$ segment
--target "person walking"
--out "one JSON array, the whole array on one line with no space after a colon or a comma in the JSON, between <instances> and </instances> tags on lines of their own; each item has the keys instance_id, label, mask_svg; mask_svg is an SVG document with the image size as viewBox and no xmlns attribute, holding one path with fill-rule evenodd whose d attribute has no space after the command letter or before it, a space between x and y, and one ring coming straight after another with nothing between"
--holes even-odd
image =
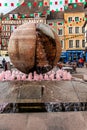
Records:
<instances>
[{"instance_id":1,"label":"person walking","mask_svg":"<svg viewBox=\"0 0 87 130\"><path fill-rule=\"evenodd\" d=\"M79 66L81 69L84 65L84 60L85 59L81 58L79 60Z\"/></svg>"},{"instance_id":2,"label":"person walking","mask_svg":"<svg viewBox=\"0 0 87 130\"><path fill-rule=\"evenodd\" d=\"M7 63L7 70L11 70L11 66L9 60Z\"/></svg>"},{"instance_id":3,"label":"person walking","mask_svg":"<svg viewBox=\"0 0 87 130\"><path fill-rule=\"evenodd\" d=\"M5 71L7 70L7 62L5 62L4 72Z\"/></svg>"},{"instance_id":4,"label":"person walking","mask_svg":"<svg viewBox=\"0 0 87 130\"><path fill-rule=\"evenodd\" d=\"M2 65L3 69L5 69L5 65L6 61L4 57L3 59L2 61Z\"/></svg>"}]
</instances>

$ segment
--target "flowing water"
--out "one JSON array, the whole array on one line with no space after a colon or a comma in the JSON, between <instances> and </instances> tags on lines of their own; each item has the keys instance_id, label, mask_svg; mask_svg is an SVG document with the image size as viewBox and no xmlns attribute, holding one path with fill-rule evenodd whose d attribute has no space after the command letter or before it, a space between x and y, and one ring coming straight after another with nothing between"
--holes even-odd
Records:
<instances>
[{"instance_id":1,"label":"flowing water","mask_svg":"<svg viewBox=\"0 0 87 130\"><path fill-rule=\"evenodd\" d=\"M9 103L3 106L3 103L2 105L2 109L0 109L0 113L20 113L35 112L64 112L75 111L73 112L78 111L87 111L87 102L83 102L71 103L54 103L50 102L52 103Z\"/></svg>"}]
</instances>

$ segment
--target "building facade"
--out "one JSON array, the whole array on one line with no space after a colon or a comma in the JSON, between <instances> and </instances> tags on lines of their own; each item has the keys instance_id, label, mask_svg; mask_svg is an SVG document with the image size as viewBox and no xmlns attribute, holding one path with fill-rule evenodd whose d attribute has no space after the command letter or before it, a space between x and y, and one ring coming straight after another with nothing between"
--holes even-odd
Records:
<instances>
[{"instance_id":1,"label":"building facade","mask_svg":"<svg viewBox=\"0 0 87 130\"><path fill-rule=\"evenodd\" d=\"M85 37L85 58L87 63L87 2L84 7L85 11L85 22L83 26L85 31L84 33Z\"/></svg>"},{"instance_id":2,"label":"building facade","mask_svg":"<svg viewBox=\"0 0 87 130\"><path fill-rule=\"evenodd\" d=\"M65 42L64 38L65 40L64 35L64 12L62 11L63 12L60 11L58 12L52 12L54 13L51 12L49 16L48 14L47 20L47 24L54 29L57 34L58 34L60 41L62 49L62 51L60 59L61 60L65 62L66 62L66 53Z\"/></svg>"},{"instance_id":3,"label":"building facade","mask_svg":"<svg viewBox=\"0 0 87 130\"><path fill-rule=\"evenodd\" d=\"M19 0L20 4L26 4L26 6L21 5L21 6L18 7L12 11L6 14L1 21L1 27L2 25L1 34L1 54L3 54L3 50L6 54L7 53L8 43L9 43L9 39L12 33L16 28L22 24L26 23L27 22L42 23L46 23L46 16L47 14L45 13L43 14L44 11L48 9L48 4L47 6L42 3L45 1L39 0L34 1L30 0L31 1L27 0L20 0L20 2ZM43 6L40 7L36 5L28 6L28 5L29 1L31 5L32 1L33 3L36 2L36 4L40 5L38 4L41 2Z\"/></svg>"},{"instance_id":4,"label":"building facade","mask_svg":"<svg viewBox=\"0 0 87 130\"><path fill-rule=\"evenodd\" d=\"M70 4L67 9L64 13L64 36L65 40L64 40L66 52L66 61L78 61L79 58L84 56L85 42L84 29L83 24L84 26L84 18L85 16L84 7L82 3L80 5L76 4L74 4ZM76 9L75 6L75 5L76 5Z\"/></svg>"},{"instance_id":5,"label":"building facade","mask_svg":"<svg viewBox=\"0 0 87 130\"><path fill-rule=\"evenodd\" d=\"M87 63L87 22L86 20L83 26L85 29L84 36L85 34L85 58Z\"/></svg>"},{"instance_id":6,"label":"building facade","mask_svg":"<svg viewBox=\"0 0 87 130\"><path fill-rule=\"evenodd\" d=\"M61 44L62 47L62 51L65 51L64 40L64 12L63 11L61 12L62 11L53 13L51 12L49 16L48 14L46 21L49 26L53 28L56 33L58 34Z\"/></svg>"},{"instance_id":7,"label":"building facade","mask_svg":"<svg viewBox=\"0 0 87 130\"><path fill-rule=\"evenodd\" d=\"M47 24L51 26L57 33L60 39L61 44L62 48L62 52L61 57L64 62L71 61L71 62L74 61L79 61L77 60L81 57L84 57L85 43L84 28L83 26L85 21L84 20L85 16L84 5L81 3L78 4L74 3L75 4L70 4L68 5L66 10L63 12L55 12L51 13L47 20Z\"/></svg>"},{"instance_id":8,"label":"building facade","mask_svg":"<svg viewBox=\"0 0 87 130\"><path fill-rule=\"evenodd\" d=\"M1 22L2 29L1 30L1 50L7 50L9 39L12 33L17 27L26 22L34 22L38 23L39 22L46 23L55 30L58 35L59 36L62 48L61 58L64 62L71 61L78 61L79 58L83 56L84 56L85 45L85 41L84 28L83 26L85 21L84 20L85 15L84 6L82 3L78 4L74 3L75 4L70 4L68 5L66 10L65 11L51 12L48 14L46 13L47 9L49 12L49 0L43 0L45 1L39 0L30 0L31 3L35 1L39 4L38 2L44 2L43 5L43 7L32 5L30 8L30 6L23 6L18 7L14 10L5 15L5 18L7 19L3 19ZM22 3L25 2L26 4L27 5L28 1L29 0L21 0L18 2Z\"/></svg>"},{"instance_id":9,"label":"building facade","mask_svg":"<svg viewBox=\"0 0 87 130\"><path fill-rule=\"evenodd\" d=\"M12 33L16 28L22 24L27 23L25 22L39 23L46 23L46 18L45 17L43 18L39 18L39 17L35 19L33 18L26 18L24 19L20 18L22 19L12 20L2 20L2 27L1 36L2 40L1 49L3 50L7 50L8 46L9 39Z\"/></svg>"}]
</instances>

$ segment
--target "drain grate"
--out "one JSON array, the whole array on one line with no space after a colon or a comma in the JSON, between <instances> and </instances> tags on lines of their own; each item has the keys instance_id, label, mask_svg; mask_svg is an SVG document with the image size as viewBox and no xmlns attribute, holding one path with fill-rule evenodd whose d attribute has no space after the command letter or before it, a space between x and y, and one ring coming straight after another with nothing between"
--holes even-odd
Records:
<instances>
[{"instance_id":1,"label":"drain grate","mask_svg":"<svg viewBox=\"0 0 87 130\"><path fill-rule=\"evenodd\" d=\"M79 102L71 103L73 102L65 103L57 103L51 102L49 103L9 103L3 106L3 105L4 104L0 105L0 107L2 106L2 108L0 108L0 114L1 113L20 113L35 112L64 112L75 111L73 112L78 111L87 111L87 102Z\"/></svg>"}]
</instances>

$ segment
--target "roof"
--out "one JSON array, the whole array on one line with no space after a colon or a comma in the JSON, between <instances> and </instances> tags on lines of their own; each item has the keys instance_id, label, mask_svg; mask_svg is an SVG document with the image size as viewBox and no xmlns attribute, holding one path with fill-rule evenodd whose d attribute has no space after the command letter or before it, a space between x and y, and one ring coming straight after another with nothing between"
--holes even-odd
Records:
<instances>
[{"instance_id":1,"label":"roof","mask_svg":"<svg viewBox=\"0 0 87 130\"><path fill-rule=\"evenodd\" d=\"M85 3L84 8L87 8L87 1L86 4Z\"/></svg>"},{"instance_id":2,"label":"roof","mask_svg":"<svg viewBox=\"0 0 87 130\"><path fill-rule=\"evenodd\" d=\"M56 19L64 19L64 13L68 13L81 12L85 12L84 5L83 3L70 3L69 5L68 3L67 9L66 9L63 11L56 12L55 10L55 12L51 12L50 15L47 16L47 20Z\"/></svg>"},{"instance_id":3,"label":"roof","mask_svg":"<svg viewBox=\"0 0 87 130\"><path fill-rule=\"evenodd\" d=\"M42 13L45 11L46 11L50 8L47 6L43 6L42 4L41 8L40 6L36 6L38 5L39 5L39 2L42 2L43 3L43 0L40 0L36 2L38 4L35 6L34 5L34 4L32 4L33 3L36 1L34 0L25 0L24 3L25 4L23 7L23 2L21 5L15 9L4 15L4 17L8 17L10 13L11 14L20 14L18 15L25 14L30 15L31 14L39 12ZM31 4L33 5L31 6L29 9L28 3L31 2Z\"/></svg>"},{"instance_id":4,"label":"roof","mask_svg":"<svg viewBox=\"0 0 87 130\"><path fill-rule=\"evenodd\" d=\"M68 6L66 10L65 8L65 13L80 12L84 12L85 11L84 8L84 4L82 3L72 3L68 4Z\"/></svg>"},{"instance_id":5,"label":"roof","mask_svg":"<svg viewBox=\"0 0 87 130\"><path fill-rule=\"evenodd\" d=\"M50 20L53 19L51 20L56 19L64 19L64 12L63 11L55 12L57 11L53 12L49 12L51 13L47 16L47 20Z\"/></svg>"}]
</instances>

